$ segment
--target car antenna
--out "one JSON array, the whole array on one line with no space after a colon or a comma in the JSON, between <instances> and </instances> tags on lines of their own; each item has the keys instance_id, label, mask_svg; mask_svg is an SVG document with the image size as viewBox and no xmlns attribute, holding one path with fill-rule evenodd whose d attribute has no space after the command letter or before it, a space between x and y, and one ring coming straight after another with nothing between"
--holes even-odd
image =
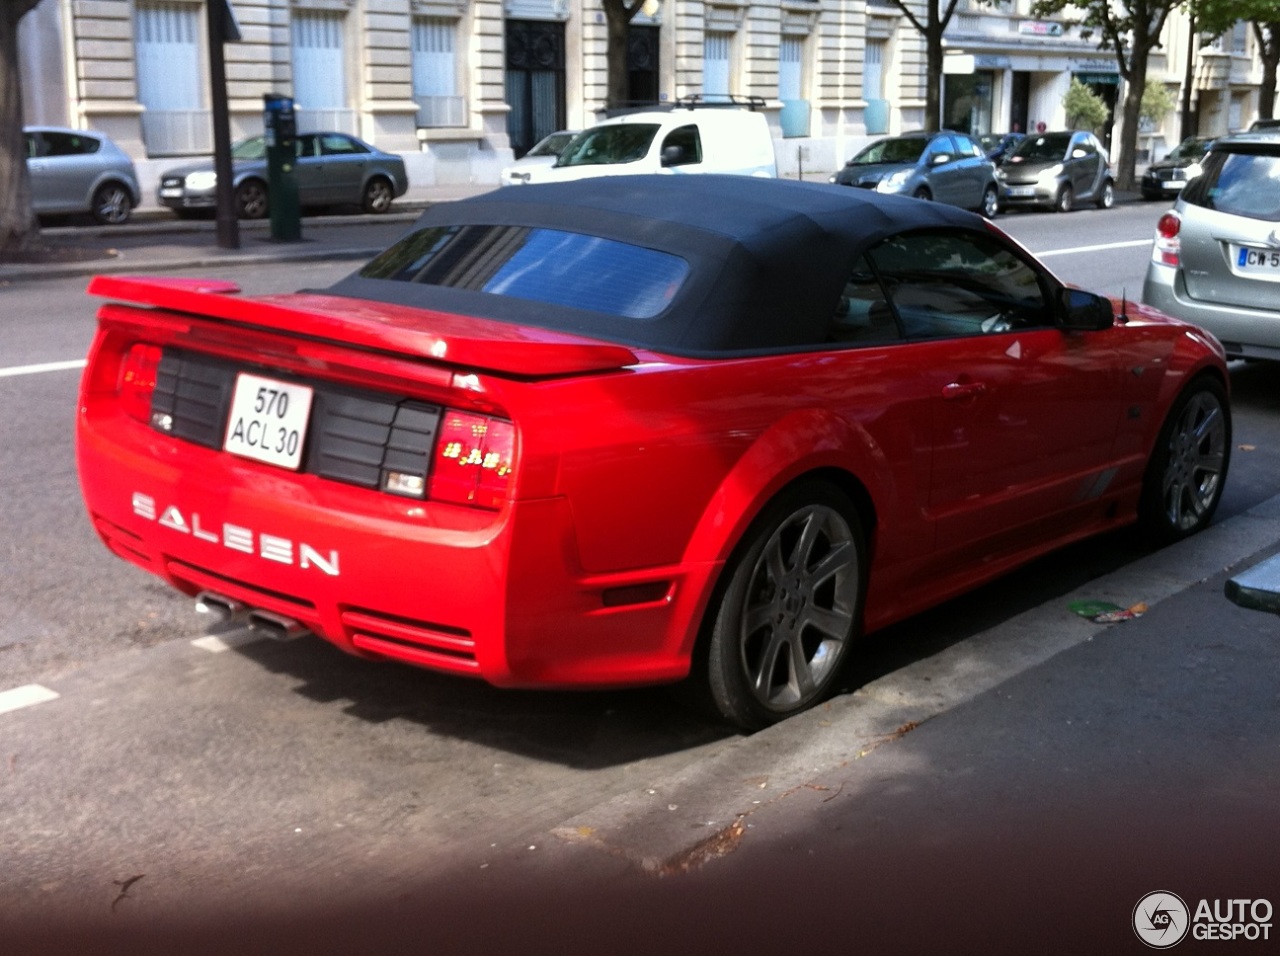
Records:
<instances>
[{"instance_id":1,"label":"car antenna","mask_svg":"<svg viewBox=\"0 0 1280 956\"><path fill-rule=\"evenodd\" d=\"M1129 320L1127 313L1127 291L1122 287L1122 296L1120 313L1117 318L1122 324L1126 324Z\"/></svg>"}]
</instances>

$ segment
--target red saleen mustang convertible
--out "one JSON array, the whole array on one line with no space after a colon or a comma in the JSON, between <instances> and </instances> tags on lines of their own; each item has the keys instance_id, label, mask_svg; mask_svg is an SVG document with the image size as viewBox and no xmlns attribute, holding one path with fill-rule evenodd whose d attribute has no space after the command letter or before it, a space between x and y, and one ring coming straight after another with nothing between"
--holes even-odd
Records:
<instances>
[{"instance_id":1,"label":"red saleen mustang convertible","mask_svg":"<svg viewBox=\"0 0 1280 956\"><path fill-rule=\"evenodd\" d=\"M231 283L99 276L89 290L105 299L81 392L77 447L84 495L96 529L110 549L212 607L280 636L310 631L357 655L399 661L514 687L598 687L679 681L694 672L729 721L753 729L807 708L831 692L855 637L938 603L1066 542L1139 520L1164 541L1198 531L1212 518L1227 474L1231 429L1223 351L1209 335L1152 311L1068 288L987 220L952 207L822 185L703 176L610 178L507 190L429 209L406 237L330 289L245 299Z\"/></svg>"}]
</instances>

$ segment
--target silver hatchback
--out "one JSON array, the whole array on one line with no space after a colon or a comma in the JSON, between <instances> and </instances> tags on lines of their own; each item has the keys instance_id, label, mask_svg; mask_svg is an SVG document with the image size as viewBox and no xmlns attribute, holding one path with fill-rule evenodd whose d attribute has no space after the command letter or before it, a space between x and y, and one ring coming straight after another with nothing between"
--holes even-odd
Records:
<instances>
[{"instance_id":1,"label":"silver hatchback","mask_svg":"<svg viewBox=\"0 0 1280 956\"><path fill-rule=\"evenodd\" d=\"M1216 140L1202 163L1205 172L1183 189L1172 210L1160 218L1143 288L1143 301L1169 314L1200 326L1220 339L1229 356L1280 360L1280 130L1241 134Z\"/></svg>"},{"instance_id":2,"label":"silver hatchback","mask_svg":"<svg viewBox=\"0 0 1280 956\"><path fill-rule=\"evenodd\" d=\"M106 136L96 132L55 127L33 126L24 128L27 162L30 178L33 210L38 215L89 213L100 224L118 225L127 221L141 198L135 167L130 157Z\"/></svg>"}]
</instances>

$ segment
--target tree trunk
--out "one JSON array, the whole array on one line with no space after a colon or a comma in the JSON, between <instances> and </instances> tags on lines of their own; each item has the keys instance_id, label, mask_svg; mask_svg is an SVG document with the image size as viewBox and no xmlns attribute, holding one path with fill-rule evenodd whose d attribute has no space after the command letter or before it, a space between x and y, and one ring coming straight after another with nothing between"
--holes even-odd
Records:
<instances>
[{"instance_id":1,"label":"tree trunk","mask_svg":"<svg viewBox=\"0 0 1280 956\"><path fill-rule=\"evenodd\" d=\"M942 114L941 91L944 51L942 40L944 26L940 19L937 0L931 0L928 4L925 38L926 50L926 98L924 128L929 131L935 131L942 128Z\"/></svg>"},{"instance_id":2,"label":"tree trunk","mask_svg":"<svg viewBox=\"0 0 1280 956\"><path fill-rule=\"evenodd\" d=\"M1191 110L1194 90L1195 69L1198 52L1196 29L1196 16L1193 10L1188 16L1188 35L1185 67L1181 95L1180 126L1180 142L1193 135Z\"/></svg>"},{"instance_id":3,"label":"tree trunk","mask_svg":"<svg viewBox=\"0 0 1280 956\"><path fill-rule=\"evenodd\" d=\"M1263 24L1254 23L1253 28L1260 49L1263 69L1259 100L1259 118L1274 118L1277 75L1277 68L1280 63L1280 22L1270 22Z\"/></svg>"},{"instance_id":4,"label":"tree trunk","mask_svg":"<svg viewBox=\"0 0 1280 956\"><path fill-rule=\"evenodd\" d=\"M1140 122L1141 102L1145 87L1150 45L1150 38L1135 36L1132 52L1129 61L1129 71L1122 111L1122 131L1119 155L1114 167L1116 184L1119 189L1130 190L1134 188L1137 147Z\"/></svg>"},{"instance_id":5,"label":"tree trunk","mask_svg":"<svg viewBox=\"0 0 1280 956\"><path fill-rule=\"evenodd\" d=\"M37 0L18 0L0 3L0 253L31 250L42 247L39 224L32 210L30 181L26 160L26 148L23 130L22 98L19 72L18 25L22 17L36 5Z\"/></svg>"},{"instance_id":6,"label":"tree trunk","mask_svg":"<svg viewBox=\"0 0 1280 956\"><path fill-rule=\"evenodd\" d=\"M606 83L606 109L617 109L627 105L630 97L628 67L628 27L644 0L602 0L606 16L607 41L606 50L607 78Z\"/></svg>"}]
</instances>

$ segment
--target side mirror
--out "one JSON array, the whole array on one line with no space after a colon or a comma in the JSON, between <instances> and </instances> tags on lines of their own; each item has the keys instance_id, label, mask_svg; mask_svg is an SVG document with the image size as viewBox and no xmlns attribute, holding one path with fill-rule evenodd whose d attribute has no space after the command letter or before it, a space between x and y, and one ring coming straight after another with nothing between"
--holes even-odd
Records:
<instances>
[{"instance_id":1,"label":"side mirror","mask_svg":"<svg viewBox=\"0 0 1280 956\"><path fill-rule=\"evenodd\" d=\"M1071 151L1070 158L1075 159L1083 158L1088 155L1087 151L1085 149L1077 147Z\"/></svg>"},{"instance_id":2,"label":"side mirror","mask_svg":"<svg viewBox=\"0 0 1280 956\"><path fill-rule=\"evenodd\" d=\"M679 164L684 161L685 153L684 148L678 145L668 145L663 148L661 154L661 165L665 167Z\"/></svg>"},{"instance_id":3,"label":"side mirror","mask_svg":"<svg viewBox=\"0 0 1280 956\"><path fill-rule=\"evenodd\" d=\"M931 165L936 166L944 164L953 161L954 157L948 153L940 153L934 155L931 159Z\"/></svg>"},{"instance_id":4,"label":"side mirror","mask_svg":"<svg viewBox=\"0 0 1280 956\"><path fill-rule=\"evenodd\" d=\"M1102 296L1082 290L1070 288L1063 288L1060 298L1060 326L1067 331L1101 331L1112 327L1115 322L1114 308L1110 300Z\"/></svg>"}]
</instances>

